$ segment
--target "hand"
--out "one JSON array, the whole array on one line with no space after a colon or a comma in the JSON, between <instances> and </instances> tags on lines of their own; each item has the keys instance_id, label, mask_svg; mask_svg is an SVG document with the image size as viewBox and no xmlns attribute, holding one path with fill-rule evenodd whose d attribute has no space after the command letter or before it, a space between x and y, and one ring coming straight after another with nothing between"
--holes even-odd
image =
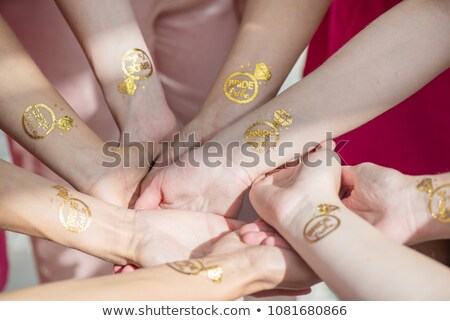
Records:
<instances>
[{"instance_id":1,"label":"hand","mask_svg":"<svg viewBox=\"0 0 450 321\"><path fill-rule=\"evenodd\" d=\"M225 234L239 228L243 223L214 214L171 210L144 210L138 211L130 210L125 220L132 219L134 227L130 234L126 243L130 253L127 255L129 262L141 267L146 267L191 258L196 258L205 256L210 250L212 244ZM122 268L116 267L114 272L119 272Z\"/></svg>"},{"instance_id":2,"label":"hand","mask_svg":"<svg viewBox=\"0 0 450 321\"><path fill-rule=\"evenodd\" d=\"M395 170L368 163L364 163L359 165L351 167L344 167L342 173L342 179L343 191L346 197L342 201L348 208L375 226L392 239L399 242L411 245L422 241L419 232L428 222L431 218L430 215L420 215L426 211L423 206L415 206L417 199L420 199L424 205L426 203L415 188L418 182L413 177L405 175Z\"/></svg>"},{"instance_id":3,"label":"hand","mask_svg":"<svg viewBox=\"0 0 450 321\"><path fill-rule=\"evenodd\" d=\"M172 208L214 213L231 218L236 218L242 204L243 198L245 192L252 183L245 171L240 167L234 166L229 168L223 163L217 167L209 167L201 160L203 149L196 149L182 155L180 161L184 162L183 167L177 162L161 169L152 169L141 185L141 194L135 205L135 209L153 209L159 207L165 209ZM200 164L194 164L188 160L192 158L198 160Z\"/></svg>"},{"instance_id":4,"label":"hand","mask_svg":"<svg viewBox=\"0 0 450 321\"><path fill-rule=\"evenodd\" d=\"M310 204L314 200L320 198L324 200L331 199L338 199L338 193L340 186L340 172L341 168L340 164L336 161L329 165L326 164L329 158L327 155L335 155L334 160L339 159L336 153L330 149L324 149L320 147L317 151L313 151L305 155L301 164L290 163L286 168L278 169L261 177L255 181L250 191L250 199L251 203L261 218L279 231L281 226L287 226L291 220L295 218L300 208L310 205L314 207L319 204Z\"/></svg>"},{"instance_id":5,"label":"hand","mask_svg":"<svg viewBox=\"0 0 450 321\"><path fill-rule=\"evenodd\" d=\"M255 290L259 292L259 296L264 295L301 295L308 294L311 286L319 281L317 276L295 252L289 249L282 249L277 247L261 245L248 245L242 242L239 231L235 231L226 235L214 244L208 257L229 257L243 269L249 273L256 275L259 285ZM273 239L282 237L272 235ZM269 291L276 288L276 291Z\"/></svg>"}]
</instances>

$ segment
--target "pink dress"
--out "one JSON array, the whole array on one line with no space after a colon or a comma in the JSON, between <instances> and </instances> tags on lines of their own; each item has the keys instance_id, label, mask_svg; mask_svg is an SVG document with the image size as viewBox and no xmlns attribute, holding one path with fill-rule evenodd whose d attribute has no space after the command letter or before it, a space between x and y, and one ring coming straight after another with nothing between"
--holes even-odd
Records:
<instances>
[{"instance_id":1,"label":"pink dress","mask_svg":"<svg viewBox=\"0 0 450 321\"><path fill-rule=\"evenodd\" d=\"M389 111L366 124L342 136L338 140L349 140L348 144L339 152L346 163L352 165L364 162L371 162L381 165L394 168L408 174L430 174L450 171L450 149L446 147L450 145L450 136L446 130L449 126L450 114L450 70L447 70L415 94ZM362 29L379 16L400 2L400 0L334 0L329 11L312 40L309 49L307 61L305 68L305 76L313 71Z\"/></svg>"}]
</instances>

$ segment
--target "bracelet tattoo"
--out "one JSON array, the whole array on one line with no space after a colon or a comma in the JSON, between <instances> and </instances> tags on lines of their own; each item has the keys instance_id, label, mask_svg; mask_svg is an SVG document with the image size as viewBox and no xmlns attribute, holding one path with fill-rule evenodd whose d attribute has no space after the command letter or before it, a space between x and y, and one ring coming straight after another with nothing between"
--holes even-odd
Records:
<instances>
[{"instance_id":1,"label":"bracelet tattoo","mask_svg":"<svg viewBox=\"0 0 450 321\"><path fill-rule=\"evenodd\" d=\"M340 225L340 219L334 215L331 215L330 213L339 209L339 207L333 205L325 204L320 204L317 208L319 213L314 215L314 217L309 220L305 226L303 231L304 239L310 243L314 243L322 239L337 229Z\"/></svg>"},{"instance_id":2,"label":"bracelet tattoo","mask_svg":"<svg viewBox=\"0 0 450 321\"><path fill-rule=\"evenodd\" d=\"M66 230L70 232L79 234L87 230L90 225L92 217L91 211L87 204L79 199L70 197L68 189L60 185L56 185L52 187L58 191L57 196L63 200L63 202L60 207L59 214L59 218L61 223Z\"/></svg>"},{"instance_id":3,"label":"bracelet tattoo","mask_svg":"<svg viewBox=\"0 0 450 321\"><path fill-rule=\"evenodd\" d=\"M179 273L190 275L194 275L205 274L207 278L216 283L220 283L222 281L223 273L223 268L217 265L206 266L199 260L184 260L186 261L181 261L170 263L167 265Z\"/></svg>"},{"instance_id":4,"label":"bracelet tattoo","mask_svg":"<svg viewBox=\"0 0 450 321\"><path fill-rule=\"evenodd\" d=\"M62 132L66 132L73 128L73 119L66 115L59 119L56 119L55 113L52 108L44 104L35 104L27 107L24 112L22 118L22 126L25 132L30 138L35 139L42 139L49 135L55 128L55 126L61 130L60 135L62 135Z\"/></svg>"},{"instance_id":5,"label":"bracelet tattoo","mask_svg":"<svg viewBox=\"0 0 450 321\"><path fill-rule=\"evenodd\" d=\"M250 144L251 147L259 153L268 152L274 149L279 141L280 137L280 130L283 126L287 130L289 125L291 125L293 121L293 117L289 113L283 109L279 109L274 112L273 122L265 121L259 121L254 123L249 126L245 132L244 137L245 141Z\"/></svg>"},{"instance_id":6,"label":"bracelet tattoo","mask_svg":"<svg viewBox=\"0 0 450 321\"><path fill-rule=\"evenodd\" d=\"M428 178L425 178L416 186L418 190L429 194L427 204L428 202L428 208L431 215L435 219L443 223L450 223L450 205L447 204L450 203L450 184L445 184L437 187L433 187L432 179Z\"/></svg>"},{"instance_id":7,"label":"bracelet tattoo","mask_svg":"<svg viewBox=\"0 0 450 321\"><path fill-rule=\"evenodd\" d=\"M249 72L245 71L236 72L231 75L225 80L224 87L224 92L227 98L232 101L241 104L245 104L253 101L256 97L258 93L259 88L259 84L264 80L264 84L271 79L272 75L269 69L265 63L261 62L257 63L253 74ZM250 70L250 63L247 63L247 66ZM241 69L243 69L245 65L241 65Z\"/></svg>"},{"instance_id":8,"label":"bracelet tattoo","mask_svg":"<svg viewBox=\"0 0 450 321\"><path fill-rule=\"evenodd\" d=\"M144 51L140 49L133 48L127 51L123 56L121 62L121 67L125 77L125 79L119 84L118 89L119 93L130 95L134 95L137 88L136 81L143 80L148 78L152 75L153 69L150 59Z\"/></svg>"}]
</instances>

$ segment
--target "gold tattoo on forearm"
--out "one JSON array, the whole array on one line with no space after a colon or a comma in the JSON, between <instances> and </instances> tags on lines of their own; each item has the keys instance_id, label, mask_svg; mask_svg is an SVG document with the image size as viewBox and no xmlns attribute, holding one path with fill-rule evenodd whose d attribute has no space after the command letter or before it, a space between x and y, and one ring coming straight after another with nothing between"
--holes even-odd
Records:
<instances>
[{"instance_id":1,"label":"gold tattoo on forearm","mask_svg":"<svg viewBox=\"0 0 450 321\"><path fill-rule=\"evenodd\" d=\"M207 278L216 283L220 283L222 281L223 273L223 268L217 265L206 266L199 260L187 260L183 261L169 263L168 266L178 272L189 275L195 275L204 274Z\"/></svg>"},{"instance_id":2,"label":"gold tattoo on forearm","mask_svg":"<svg viewBox=\"0 0 450 321\"><path fill-rule=\"evenodd\" d=\"M42 139L49 135L55 128L55 126L61 130L60 135L62 135L62 132L66 132L73 128L73 119L67 115L57 120L54 110L50 107L44 104L35 104L27 107L24 112L22 118L22 126L24 130L29 137L33 139Z\"/></svg>"},{"instance_id":3,"label":"gold tattoo on forearm","mask_svg":"<svg viewBox=\"0 0 450 321\"><path fill-rule=\"evenodd\" d=\"M273 122L265 121L259 121L254 123L249 126L245 132L244 137L245 141L251 145L256 151L260 153L264 152L268 152L276 147L279 141L280 137L280 130L283 126L287 130L289 125L291 125L293 121L293 117L289 113L283 109L279 109L274 112L274 117Z\"/></svg>"},{"instance_id":4,"label":"gold tattoo on forearm","mask_svg":"<svg viewBox=\"0 0 450 321\"><path fill-rule=\"evenodd\" d=\"M416 186L418 190L429 194L428 201L428 208L432 217L439 221L443 223L450 223L450 184L445 184L437 187L433 187L432 179L428 178L425 178Z\"/></svg>"},{"instance_id":5,"label":"gold tattoo on forearm","mask_svg":"<svg viewBox=\"0 0 450 321\"><path fill-rule=\"evenodd\" d=\"M59 214L59 218L61 223L67 231L75 233L81 233L87 230L90 225L92 217L91 211L87 204L79 199L70 197L68 189L60 185L56 185L52 187L59 191L58 192L57 196L63 200L63 202L60 207Z\"/></svg>"},{"instance_id":6,"label":"gold tattoo on forearm","mask_svg":"<svg viewBox=\"0 0 450 321\"><path fill-rule=\"evenodd\" d=\"M224 87L224 92L227 98L232 101L241 104L245 104L253 101L256 97L258 95L259 85L263 81L268 81L271 79L272 75L269 69L265 63L261 62L257 63L253 74L249 72L245 71L236 72L231 75L225 80ZM247 63L247 66L250 72L250 63ZM241 69L244 69L244 65L241 65Z\"/></svg>"},{"instance_id":7,"label":"gold tattoo on forearm","mask_svg":"<svg viewBox=\"0 0 450 321\"><path fill-rule=\"evenodd\" d=\"M143 80L148 78L152 75L153 69L150 59L144 51L140 49L133 48L129 50L123 55L121 63L121 67L124 74L125 78L118 86L118 91L123 94L134 95L137 88L136 81Z\"/></svg>"},{"instance_id":8,"label":"gold tattoo on forearm","mask_svg":"<svg viewBox=\"0 0 450 321\"><path fill-rule=\"evenodd\" d=\"M334 231L339 227L340 223L340 219L330 213L339 209L339 207L333 205L325 204L320 204L317 208L319 214L314 214L314 217L309 220L305 226L303 233L305 240L311 243L314 243L322 239Z\"/></svg>"}]
</instances>

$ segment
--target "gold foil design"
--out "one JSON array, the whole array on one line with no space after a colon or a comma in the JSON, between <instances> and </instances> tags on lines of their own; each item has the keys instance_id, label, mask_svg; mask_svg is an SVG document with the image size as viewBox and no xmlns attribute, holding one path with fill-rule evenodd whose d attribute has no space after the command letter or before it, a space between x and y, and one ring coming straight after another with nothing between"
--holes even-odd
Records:
<instances>
[{"instance_id":1,"label":"gold foil design","mask_svg":"<svg viewBox=\"0 0 450 321\"><path fill-rule=\"evenodd\" d=\"M432 181L430 178L425 178L416 186L418 190L429 194L428 201L428 208L432 217L439 221L443 223L450 223L450 184L444 184L434 189Z\"/></svg>"},{"instance_id":2,"label":"gold foil design","mask_svg":"<svg viewBox=\"0 0 450 321\"><path fill-rule=\"evenodd\" d=\"M339 227L340 223L339 218L335 216L330 214L330 213L339 209L337 206L326 204L320 204L317 208L319 214L314 214L314 217L309 220L305 226L303 233L305 240L311 243L314 243L322 239L334 231Z\"/></svg>"},{"instance_id":3,"label":"gold foil design","mask_svg":"<svg viewBox=\"0 0 450 321\"><path fill-rule=\"evenodd\" d=\"M185 260L187 261L182 261L170 263L167 265L178 272L189 275L198 275L204 273L208 279L216 283L221 283L224 271L222 267L215 265L207 267L199 260Z\"/></svg>"},{"instance_id":4,"label":"gold foil design","mask_svg":"<svg viewBox=\"0 0 450 321\"><path fill-rule=\"evenodd\" d=\"M52 108L44 104L35 104L27 107L24 112L22 118L22 126L27 135L33 139L42 139L49 135L54 129L56 125L60 130L65 131L69 131L73 126L73 120L70 116L65 116L60 119L56 119L55 113Z\"/></svg>"},{"instance_id":5,"label":"gold foil design","mask_svg":"<svg viewBox=\"0 0 450 321\"><path fill-rule=\"evenodd\" d=\"M92 217L91 211L87 204L80 200L79 199L70 197L68 189L60 185L56 185L52 187L58 190L57 196L63 200L59 212L59 218L61 223L66 230L73 233L81 233L87 230L90 225Z\"/></svg>"},{"instance_id":6,"label":"gold foil design","mask_svg":"<svg viewBox=\"0 0 450 321\"><path fill-rule=\"evenodd\" d=\"M133 48L129 50L123 55L121 63L121 67L124 74L126 78L119 84L118 89L119 93L130 95L134 95L137 88L136 81L143 80L148 78L152 75L153 69L150 59L146 53L140 49Z\"/></svg>"},{"instance_id":7,"label":"gold foil design","mask_svg":"<svg viewBox=\"0 0 450 321\"><path fill-rule=\"evenodd\" d=\"M231 75L225 80L224 87L224 92L227 98L232 101L241 104L245 104L250 102L254 100L258 94L260 81L267 81L271 79L272 75L269 69L265 63L261 62L256 65L253 74L244 71L236 72ZM242 64L241 68L245 67Z\"/></svg>"},{"instance_id":8,"label":"gold foil design","mask_svg":"<svg viewBox=\"0 0 450 321\"><path fill-rule=\"evenodd\" d=\"M268 152L276 147L279 141L280 137L280 127L286 127L292 124L293 120L292 116L287 112L283 109L279 109L274 112L274 118L272 123L268 121L259 121L254 123L249 126L245 132L244 137L245 141L251 145L257 152L261 153L265 151Z\"/></svg>"}]
</instances>

